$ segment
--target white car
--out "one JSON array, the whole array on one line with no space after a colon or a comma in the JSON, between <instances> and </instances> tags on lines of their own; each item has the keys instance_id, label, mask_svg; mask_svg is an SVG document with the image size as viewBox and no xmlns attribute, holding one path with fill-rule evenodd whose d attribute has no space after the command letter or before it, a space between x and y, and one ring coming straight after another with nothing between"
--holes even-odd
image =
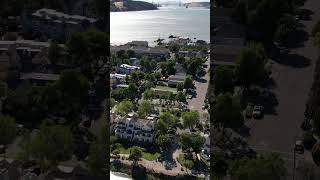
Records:
<instances>
[{"instance_id":1,"label":"white car","mask_svg":"<svg viewBox=\"0 0 320 180\"><path fill-rule=\"evenodd\" d=\"M263 106L259 105L255 105L253 110L252 115L254 118L261 118L263 115L263 110L264 110Z\"/></svg>"}]
</instances>

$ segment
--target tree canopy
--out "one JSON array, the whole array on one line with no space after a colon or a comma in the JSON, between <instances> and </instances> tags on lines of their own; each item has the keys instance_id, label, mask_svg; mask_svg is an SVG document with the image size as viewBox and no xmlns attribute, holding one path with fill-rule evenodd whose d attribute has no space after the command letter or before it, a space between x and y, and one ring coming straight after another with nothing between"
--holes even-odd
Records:
<instances>
[{"instance_id":1,"label":"tree canopy","mask_svg":"<svg viewBox=\"0 0 320 180\"><path fill-rule=\"evenodd\" d=\"M189 112L183 112L181 116L182 117L184 126L190 129L194 128L193 127L199 123L199 117L200 117L198 112L196 111L191 111Z\"/></svg>"},{"instance_id":2,"label":"tree canopy","mask_svg":"<svg viewBox=\"0 0 320 180\"><path fill-rule=\"evenodd\" d=\"M259 84L263 80L265 73L265 64L264 60L256 49L252 48L244 48L241 52L237 60L237 65L235 71L235 75L237 78L238 83L239 83L245 87L250 87L250 85L255 84Z\"/></svg>"},{"instance_id":3,"label":"tree canopy","mask_svg":"<svg viewBox=\"0 0 320 180\"><path fill-rule=\"evenodd\" d=\"M212 115L214 120L213 124L218 124L224 126L235 128L240 127L242 126L244 122L243 117L241 113L240 105L237 100L233 98L230 94L226 93L228 94L222 94L217 97L217 103L214 105L213 109L213 113Z\"/></svg>"},{"instance_id":4,"label":"tree canopy","mask_svg":"<svg viewBox=\"0 0 320 180\"><path fill-rule=\"evenodd\" d=\"M230 172L233 178L237 180L258 180L256 179L265 180L269 180L271 179L276 180L280 180L284 178L286 174L286 170L284 162L284 160L280 158L280 156L276 154L269 154L253 159L245 158L238 160L235 161L235 162L230 169Z\"/></svg>"},{"instance_id":5,"label":"tree canopy","mask_svg":"<svg viewBox=\"0 0 320 180\"><path fill-rule=\"evenodd\" d=\"M133 103L129 100L127 100L127 99L123 101L118 104L116 108L117 108L116 111L116 113L118 113L122 115L125 115L132 111L133 107Z\"/></svg>"},{"instance_id":6,"label":"tree canopy","mask_svg":"<svg viewBox=\"0 0 320 180\"><path fill-rule=\"evenodd\" d=\"M17 125L14 118L13 118L9 116L5 116L1 115L0 118L0 145L7 145L11 143L15 138L17 134Z\"/></svg>"},{"instance_id":7,"label":"tree canopy","mask_svg":"<svg viewBox=\"0 0 320 180\"><path fill-rule=\"evenodd\" d=\"M227 67L225 66L219 66L215 68L215 74L213 79L214 89L215 95L219 95L221 93L226 93L228 92L233 94L234 88L233 71Z\"/></svg>"},{"instance_id":8,"label":"tree canopy","mask_svg":"<svg viewBox=\"0 0 320 180\"><path fill-rule=\"evenodd\" d=\"M192 150L192 151L197 153L201 152L201 150L205 142L205 138L199 134L195 133L183 133L181 136L181 146L183 150Z\"/></svg>"},{"instance_id":9,"label":"tree canopy","mask_svg":"<svg viewBox=\"0 0 320 180\"><path fill-rule=\"evenodd\" d=\"M65 161L70 159L73 152L73 136L69 127L64 126L60 125L49 125L43 124L38 132L34 136L30 134L26 134L22 141L22 150L19 156L26 160L35 159L40 165L42 170L55 166L61 161Z\"/></svg>"}]
</instances>

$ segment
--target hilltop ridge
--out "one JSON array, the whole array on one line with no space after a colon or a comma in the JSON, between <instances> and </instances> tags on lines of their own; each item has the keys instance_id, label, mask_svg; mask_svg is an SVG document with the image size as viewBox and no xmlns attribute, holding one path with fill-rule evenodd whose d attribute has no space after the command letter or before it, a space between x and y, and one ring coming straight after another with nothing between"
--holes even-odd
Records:
<instances>
[{"instance_id":1,"label":"hilltop ridge","mask_svg":"<svg viewBox=\"0 0 320 180\"><path fill-rule=\"evenodd\" d=\"M158 9L156 5L143 1L137 1L126 0L122 1L110 1L110 10L111 12L126 11L135 11L152 10L156 10Z\"/></svg>"}]
</instances>

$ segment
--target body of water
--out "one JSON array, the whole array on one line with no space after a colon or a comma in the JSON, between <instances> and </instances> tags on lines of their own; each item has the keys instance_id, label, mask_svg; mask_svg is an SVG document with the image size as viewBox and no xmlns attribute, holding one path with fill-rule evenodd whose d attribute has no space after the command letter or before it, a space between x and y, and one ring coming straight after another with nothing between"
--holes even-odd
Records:
<instances>
[{"instance_id":1,"label":"body of water","mask_svg":"<svg viewBox=\"0 0 320 180\"><path fill-rule=\"evenodd\" d=\"M110 38L111 44L116 45L123 44L135 40L140 40L147 41L151 44L160 37L166 39L170 34L179 36L199 39L204 40L208 42L210 41L210 9L200 8L195 8L175 7L160 7L160 10L148 11L120 12L111 12L110 19Z\"/></svg>"}]
</instances>

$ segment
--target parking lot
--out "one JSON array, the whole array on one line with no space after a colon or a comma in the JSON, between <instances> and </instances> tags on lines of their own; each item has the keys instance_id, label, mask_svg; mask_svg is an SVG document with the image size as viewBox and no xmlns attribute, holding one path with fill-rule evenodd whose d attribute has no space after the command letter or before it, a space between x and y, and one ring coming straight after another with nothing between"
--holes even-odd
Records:
<instances>
[{"instance_id":1,"label":"parking lot","mask_svg":"<svg viewBox=\"0 0 320 180\"><path fill-rule=\"evenodd\" d=\"M251 146L261 150L276 151L289 153L292 152L295 140L300 137L302 132L300 126L304 118L305 105L312 82L315 62L318 57L318 50L314 47L311 37L309 40L305 41L303 46L291 50L289 54L285 57L276 61L271 60L272 70L272 78L275 84L269 90L274 93L277 103L274 107L273 111L266 112L263 118L259 120L251 119L246 122L247 127L250 129L250 134L248 137L248 141ZM312 10L314 13L312 21L301 21L307 32L311 32L313 26L320 16L320 10L316 8L320 7L320 2L317 0L309 0L306 3L304 8Z\"/></svg>"}]
</instances>

